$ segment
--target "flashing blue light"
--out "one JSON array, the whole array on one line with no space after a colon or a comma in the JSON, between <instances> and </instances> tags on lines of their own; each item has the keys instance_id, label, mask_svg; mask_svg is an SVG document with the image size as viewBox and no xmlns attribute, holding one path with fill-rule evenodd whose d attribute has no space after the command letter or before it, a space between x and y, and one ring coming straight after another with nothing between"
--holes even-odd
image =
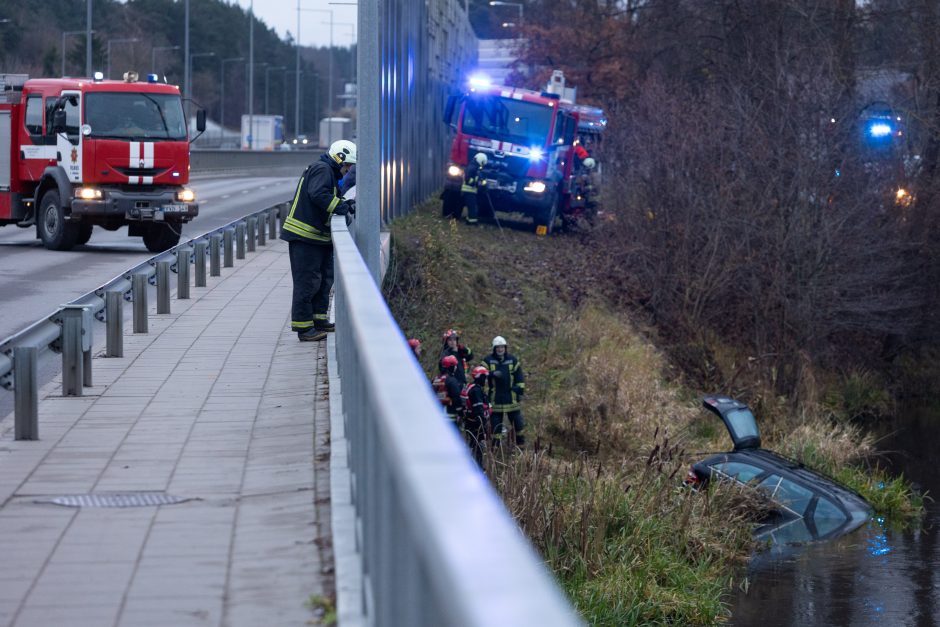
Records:
<instances>
[{"instance_id":1,"label":"flashing blue light","mask_svg":"<svg viewBox=\"0 0 940 627\"><path fill-rule=\"evenodd\" d=\"M892 133L892 128L889 124L878 122L869 125L869 134L873 137L886 137Z\"/></svg>"},{"instance_id":2,"label":"flashing blue light","mask_svg":"<svg viewBox=\"0 0 940 627\"><path fill-rule=\"evenodd\" d=\"M469 84L473 87L489 87L491 84L491 80L487 75L477 74L470 77Z\"/></svg>"},{"instance_id":3,"label":"flashing blue light","mask_svg":"<svg viewBox=\"0 0 940 627\"><path fill-rule=\"evenodd\" d=\"M541 160L544 155L544 153L542 149L538 147L531 147L529 154L529 159L532 161L536 161Z\"/></svg>"},{"instance_id":4,"label":"flashing blue light","mask_svg":"<svg viewBox=\"0 0 940 627\"><path fill-rule=\"evenodd\" d=\"M159 79L158 75L154 73L152 73L147 75L147 82L150 83L157 83Z\"/></svg>"}]
</instances>

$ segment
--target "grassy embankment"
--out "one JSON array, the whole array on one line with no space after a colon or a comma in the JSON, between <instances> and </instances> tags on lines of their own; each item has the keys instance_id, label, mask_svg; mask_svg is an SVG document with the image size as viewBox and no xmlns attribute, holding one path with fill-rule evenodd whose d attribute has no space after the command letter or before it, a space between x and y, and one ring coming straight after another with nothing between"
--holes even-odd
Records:
<instances>
[{"instance_id":1,"label":"grassy embankment","mask_svg":"<svg viewBox=\"0 0 940 627\"><path fill-rule=\"evenodd\" d=\"M601 247L593 247L590 234L537 238L528 229L483 225L473 228L441 219L436 202L393 224L393 264L386 279L386 296L405 334L425 342L424 367L433 371L443 329L458 328L478 359L488 353L492 336L504 335L526 370L528 391L525 403L528 444L525 454L488 460L490 475L511 511L547 561L586 620L598 625L715 624L728 615L722 599L751 550L750 525L760 506L750 495L719 485L700 495L678 487L689 465L707 451L729 450L730 442L718 421L698 409L700 395L713 390L690 390L651 341L656 331L638 328L627 313L612 309L595 272L606 263ZM755 405L767 446L800 459L851 484L887 514L904 515L917 508L905 483L870 474L862 462L873 446L857 429L822 418L822 411L793 417L782 405L748 397Z\"/></svg>"}]
</instances>

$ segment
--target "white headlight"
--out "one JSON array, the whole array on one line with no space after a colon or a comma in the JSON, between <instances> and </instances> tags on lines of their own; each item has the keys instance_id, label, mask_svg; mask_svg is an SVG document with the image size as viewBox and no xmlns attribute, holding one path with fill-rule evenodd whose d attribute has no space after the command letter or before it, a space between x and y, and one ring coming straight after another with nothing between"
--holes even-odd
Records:
<instances>
[{"instance_id":1,"label":"white headlight","mask_svg":"<svg viewBox=\"0 0 940 627\"><path fill-rule=\"evenodd\" d=\"M460 167L456 165L450 165L447 170L448 176L455 177L462 177L464 173Z\"/></svg>"},{"instance_id":2,"label":"white headlight","mask_svg":"<svg viewBox=\"0 0 940 627\"><path fill-rule=\"evenodd\" d=\"M75 197L85 200L91 200L100 199L103 197L101 189L92 188L88 187L83 187L75 189Z\"/></svg>"},{"instance_id":3,"label":"white headlight","mask_svg":"<svg viewBox=\"0 0 940 627\"><path fill-rule=\"evenodd\" d=\"M531 181L524 186L524 191L529 192L541 194L546 190L546 184L542 181Z\"/></svg>"},{"instance_id":4,"label":"white headlight","mask_svg":"<svg viewBox=\"0 0 940 627\"><path fill-rule=\"evenodd\" d=\"M182 189L177 192L177 200L183 202L193 202L196 198L194 190L188 189Z\"/></svg>"}]
</instances>

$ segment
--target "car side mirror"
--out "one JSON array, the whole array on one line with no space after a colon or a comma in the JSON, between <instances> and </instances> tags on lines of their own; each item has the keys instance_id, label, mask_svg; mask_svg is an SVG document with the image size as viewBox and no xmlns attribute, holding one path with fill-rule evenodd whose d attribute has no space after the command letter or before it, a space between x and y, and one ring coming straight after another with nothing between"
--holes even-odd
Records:
<instances>
[{"instance_id":1,"label":"car side mirror","mask_svg":"<svg viewBox=\"0 0 940 627\"><path fill-rule=\"evenodd\" d=\"M453 126L454 124L453 118L454 112L456 108L458 97L454 95L450 95L445 106L443 117L443 120L445 124Z\"/></svg>"},{"instance_id":2,"label":"car side mirror","mask_svg":"<svg viewBox=\"0 0 940 627\"><path fill-rule=\"evenodd\" d=\"M573 144L575 138L578 122L577 118L567 115L564 134L564 144L569 145Z\"/></svg>"},{"instance_id":3,"label":"car side mirror","mask_svg":"<svg viewBox=\"0 0 940 627\"><path fill-rule=\"evenodd\" d=\"M207 115L205 109L199 109L196 113L196 127L197 131L201 133L206 130Z\"/></svg>"},{"instance_id":4,"label":"car side mirror","mask_svg":"<svg viewBox=\"0 0 940 627\"><path fill-rule=\"evenodd\" d=\"M61 133L65 132L67 124L67 116L64 109L56 109L53 115L53 121L52 128L54 133Z\"/></svg>"}]
</instances>

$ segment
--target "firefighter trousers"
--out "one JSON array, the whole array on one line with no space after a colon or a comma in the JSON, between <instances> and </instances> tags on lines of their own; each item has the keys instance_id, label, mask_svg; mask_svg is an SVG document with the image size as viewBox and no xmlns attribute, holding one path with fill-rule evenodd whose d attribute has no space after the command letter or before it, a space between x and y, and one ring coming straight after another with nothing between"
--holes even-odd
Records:
<instances>
[{"instance_id":1,"label":"firefighter trousers","mask_svg":"<svg viewBox=\"0 0 940 627\"><path fill-rule=\"evenodd\" d=\"M478 222L478 204L477 193L464 192L462 195L463 197L463 202L467 208L467 215L466 222L472 224Z\"/></svg>"},{"instance_id":2,"label":"firefighter trousers","mask_svg":"<svg viewBox=\"0 0 940 627\"><path fill-rule=\"evenodd\" d=\"M330 293L334 281L333 248L331 244L322 245L296 241L289 241L289 255L293 285L291 327L293 331L303 332L313 327L327 323Z\"/></svg>"},{"instance_id":3,"label":"firefighter trousers","mask_svg":"<svg viewBox=\"0 0 940 627\"><path fill-rule=\"evenodd\" d=\"M503 438L504 430L504 417L508 417L510 423L515 433L515 442L517 446L523 446L525 439L522 433L525 425L521 410L514 410L516 411L502 412L493 411L491 418L492 429L494 440L498 441Z\"/></svg>"}]
</instances>

